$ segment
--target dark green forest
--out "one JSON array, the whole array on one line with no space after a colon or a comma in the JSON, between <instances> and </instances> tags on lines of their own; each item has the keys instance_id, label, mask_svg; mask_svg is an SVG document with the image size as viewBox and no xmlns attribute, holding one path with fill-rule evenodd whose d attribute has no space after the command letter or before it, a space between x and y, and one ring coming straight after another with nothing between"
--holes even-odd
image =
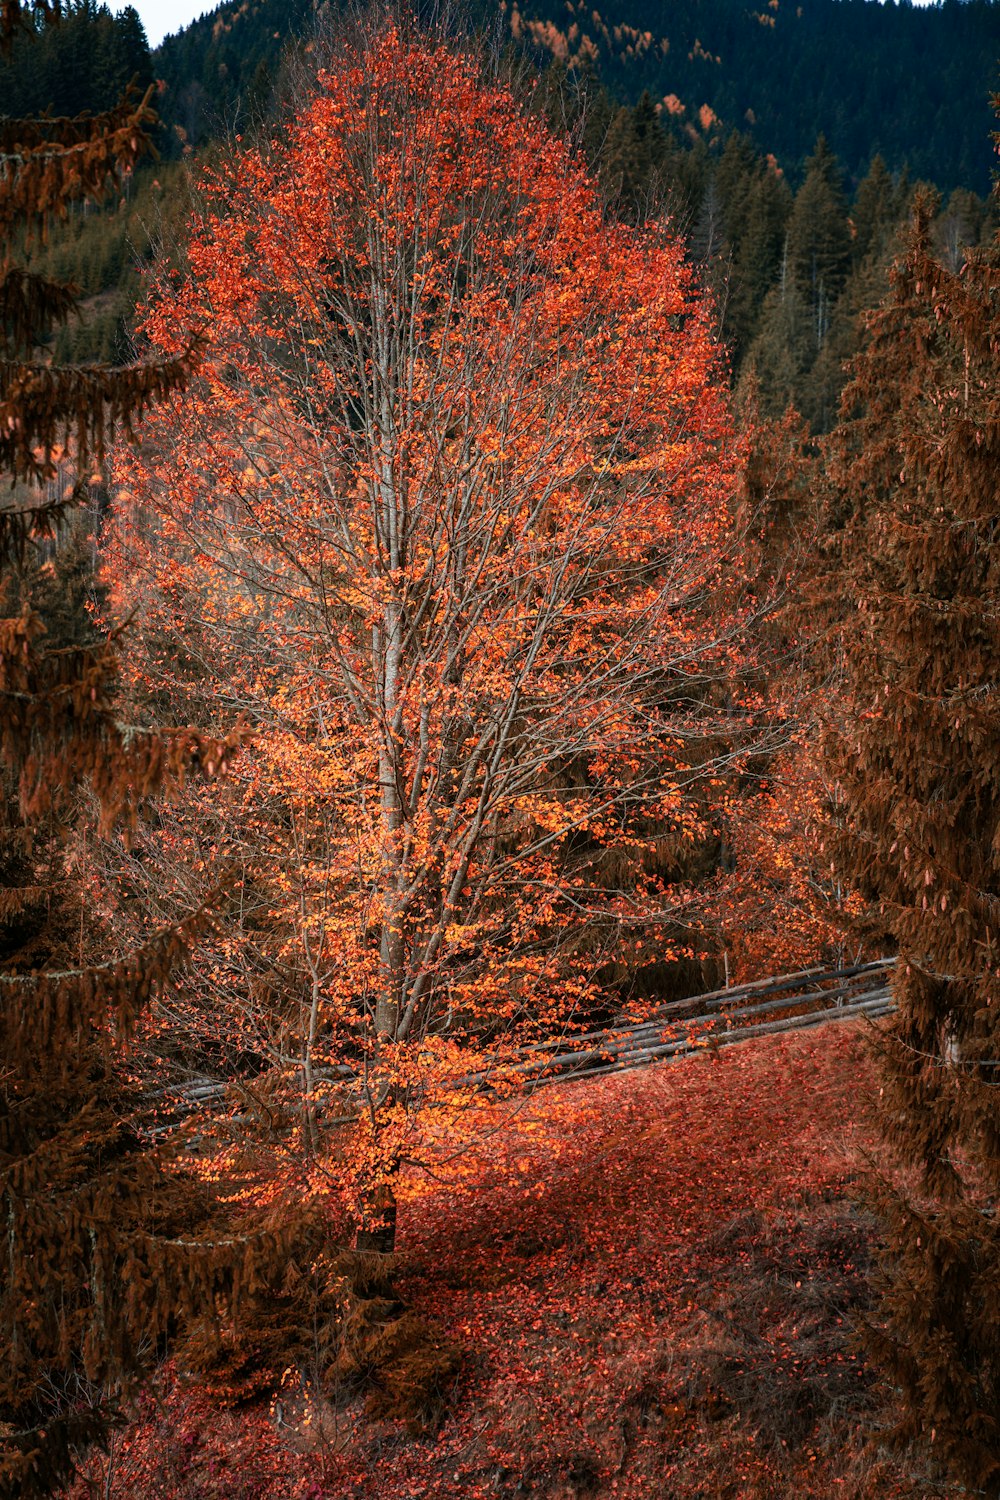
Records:
<instances>
[{"instance_id":1,"label":"dark green forest","mask_svg":"<svg viewBox=\"0 0 1000 1500\"><path fill-rule=\"evenodd\" d=\"M861 315L881 298L897 232L919 181L941 195L933 232L948 265L957 270L966 246L989 243L995 226L990 198L990 92L1000 48L997 5L983 0L925 8L820 0L785 10L774 0L760 14L724 0L675 5L654 26L651 6L617 21L614 11L572 17L572 6L541 24L514 9L503 21L502 45L520 54L526 90L541 75L541 106L551 124L577 138L613 213L634 222L665 210L687 241L689 255L713 295L736 387L752 388L759 413L776 417L792 404L818 434L834 422L845 362L856 349ZM103 215L76 210L55 230L43 260L51 273L78 283L92 316L55 333L59 358L119 358L127 351L141 265L183 210L184 161L218 141L265 124L288 61L313 21L308 0L221 6L150 52L134 9L118 14L83 0L60 25L21 39L0 69L0 93L14 114L107 109L131 79L140 89L156 78L160 163L144 168Z\"/></svg>"},{"instance_id":2,"label":"dark green forest","mask_svg":"<svg viewBox=\"0 0 1000 1500\"><path fill-rule=\"evenodd\" d=\"M873 157L881 155L891 172L932 180L943 193L960 187L986 194L990 183L990 90L995 87L1000 45L1000 21L994 0L952 0L940 6L884 5L867 0L762 0L759 7L734 0L675 0L667 7L648 0L617 0L600 7L570 3L512 6L503 20L535 47L540 61L573 59L623 102L635 105L646 89L657 104L672 95L683 109L669 120L680 140L746 130L761 153L772 153L797 186L818 133L824 134L855 186L866 173ZM155 55L156 74L165 80L164 117L195 135L235 119L275 74L285 41L303 30L313 8L306 0L263 0L251 5L224 5L164 42ZM706 131L698 115L705 105L716 118ZM497 24L491 8L481 7L484 25Z\"/></svg>"},{"instance_id":3,"label":"dark green forest","mask_svg":"<svg viewBox=\"0 0 1000 1500\"><path fill-rule=\"evenodd\" d=\"M570 2L560 8L539 8L537 14L563 31L569 54L579 55L588 36L596 48L595 67L602 81L615 93L634 102L644 88L657 100L673 95L684 110L675 117L694 130L706 131L697 114L707 104L724 134L735 127L750 131L760 150L772 153L797 182L817 133L824 133L855 184L863 176L873 156L881 155L891 170L933 180L944 192L960 186L986 192L991 172L989 92L995 84L1000 34L997 5L976 1L923 7L874 3L864 0L763 0L759 6L724 0L678 0L666 7L644 0L597 8Z\"/></svg>"},{"instance_id":4,"label":"dark green forest","mask_svg":"<svg viewBox=\"0 0 1000 1500\"><path fill-rule=\"evenodd\" d=\"M818 134L823 134L856 187L876 154L891 171L934 182L944 194L961 187L984 195L991 185L990 94L996 83L1000 30L996 0L951 0L936 6L874 3L870 0L761 0L760 7L731 0L676 0L667 7L644 0L616 0L600 9L570 0L561 5L468 7L481 26L525 41L542 64L555 59L593 77L620 101L634 106L646 90L678 139L723 140L735 129L747 132L759 152L773 154L796 187ZM169 133L179 126L190 143L240 127L268 97L288 41L306 33L317 7L309 0L270 0L222 5L165 40L150 57L139 18L130 6L115 17L91 0L73 5L67 23L37 40L23 39L0 71L0 95L9 114L28 114L50 106L57 114L107 106L130 78L163 80L158 109Z\"/></svg>"}]
</instances>

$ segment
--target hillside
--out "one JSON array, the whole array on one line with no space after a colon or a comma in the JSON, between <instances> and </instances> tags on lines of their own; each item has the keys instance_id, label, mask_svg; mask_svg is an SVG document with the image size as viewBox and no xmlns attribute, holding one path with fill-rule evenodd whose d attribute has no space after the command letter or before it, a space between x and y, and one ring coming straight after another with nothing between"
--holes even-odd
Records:
<instances>
[{"instance_id":1,"label":"hillside","mask_svg":"<svg viewBox=\"0 0 1000 1500\"><path fill-rule=\"evenodd\" d=\"M708 135L733 128L748 129L757 145L794 174L821 132L855 180L864 175L873 156L880 153L891 170L933 181L944 192L960 186L982 193L988 190L992 173L990 92L997 87L997 60L1000 55L1000 8L989 0L921 7L848 0L762 0L759 5L732 0L613 0L599 11L584 0L534 6L528 0L519 28L553 53L592 59L601 82L632 102L646 89L683 125Z\"/></svg>"},{"instance_id":2,"label":"hillside","mask_svg":"<svg viewBox=\"0 0 1000 1500\"><path fill-rule=\"evenodd\" d=\"M173 1500L273 1496L353 1500L388 1494L455 1500L602 1495L624 1500L773 1497L916 1500L959 1493L858 1439L859 1425L880 1421L878 1400L853 1337L870 1295L871 1225L851 1196L872 1136L873 1085L861 1026L846 1023L740 1046L720 1055L548 1091L520 1107L513 1126L495 1137L496 1116L479 1116L479 1146L452 1162L443 1148L439 1177L409 1180L399 1295L437 1327L440 1346L457 1350L461 1369L445 1405L415 1440L392 1415L406 1388L381 1384L376 1362L339 1407L317 1399L289 1374L279 1403L242 1403L234 1392L233 1362L214 1388L190 1391L165 1371L160 1408L150 1402L118 1455L114 1493L129 1500L169 1492ZM363 1421L365 1399L380 1420ZM228 1413L212 1404L229 1391ZM91 1474L106 1479L103 1459Z\"/></svg>"},{"instance_id":3,"label":"hillside","mask_svg":"<svg viewBox=\"0 0 1000 1500\"><path fill-rule=\"evenodd\" d=\"M944 259L956 268L965 246L989 244L995 226L988 199L991 121L987 99L999 37L996 0L926 9L818 0L783 11L777 0L758 13L722 0L672 6L669 28L639 29L655 10L585 11L572 0L561 10L491 12L500 40L517 35L530 72L541 70L540 101L552 126L575 133L612 214L634 220L665 206L715 304L735 388L753 373L760 414L777 418L791 402L817 434L834 422L846 361L857 348L861 314L881 297L898 227L905 221L917 177L931 178L943 192L934 236ZM51 348L57 361L127 357L140 285L138 266L181 231L186 197L177 191L189 162L269 119L287 92L287 72L316 25L311 0L244 0L219 7L149 53L136 12L77 4L62 23L18 44L9 63L0 62L0 93L27 113L107 108L129 77L158 78L160 162L143 168L101 215L71 213L54 231L37 269L74 281L87 299L83 318L56 332Z\"/></svg>"},{"instance_id":4,"label":"hillside","mask_svg":"<svg viewBox=\"0 0 1000 1500\"><path fill-rule=\"evenodd\" d=\"M733 130L746 131L759 151L772 154L795 185L820 133L857 184L874 156L881 155L890 171L932 181L946 195L957 187L984 195L991 183L991 92L997 85L1000 50L999 0L950 0L938 6L880 4L873 0L713 0L609 0L600 8L582 0L507 0L498 6L470 0L463 12L471 24L495 28L501 40L516 38L542 67L554 61L594 78L622 102L634 106L646 92L681 143L722 141ZM130 6L114 18L105 6L73 5L63 25L17 44L11 63L0 59L0 96L11 115L106 108L129 79L160 79L161 146L167 153L244 128L267 107L289 44L308 34L315 22L314 0L229 0L149 51L138 16Z\"/></svg>"},{"instance_id":5,"label":"hillside","mask_svg":"<svg viewBox=\"0 0 1000 1500\"><path fill-rule=\"evenodd\" d=\"M863 177L873 156L881 154L890 170L933 181L945 194L959 186L981 194L989 190L992 169L990 93L996 86L1000 48L1000 8L995 0L951 0L940 6L884 5L871 0L686 0L607 0L599 9L589 0L502 0L499 18L493 5L470 4L469 17L511 33L533 48L540 61L574 59L623 101L634 105L646 89L680 129L707 136L748 129L760 151L772 153L794 179L821 132L855 181ZM196 140L225 121L231 125L278 72L283 46L311 24L311 0L232 0L164 42L154 55L155 71L166 83L164 116Z\"/></svg>"}]
</instances>

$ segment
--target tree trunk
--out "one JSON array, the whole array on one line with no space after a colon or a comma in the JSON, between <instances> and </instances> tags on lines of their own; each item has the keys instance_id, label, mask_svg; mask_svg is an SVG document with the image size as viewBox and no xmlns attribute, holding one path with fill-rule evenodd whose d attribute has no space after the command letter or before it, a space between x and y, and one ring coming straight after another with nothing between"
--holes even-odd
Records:
<instances>
[{"instance_id":1,"label":"tree trunk","mask_svg":"<svg viewBox=\"0 0 1000 1500\"><path fill-rule=\"evenodd\" d=\"M394 1189L390 1183L385 1182L363 1197L361 1204L362 1220L356 1235L355 1248L360 1251L390 1255L395 1251L397 1208Z\"/></svg>"}]
</instances>

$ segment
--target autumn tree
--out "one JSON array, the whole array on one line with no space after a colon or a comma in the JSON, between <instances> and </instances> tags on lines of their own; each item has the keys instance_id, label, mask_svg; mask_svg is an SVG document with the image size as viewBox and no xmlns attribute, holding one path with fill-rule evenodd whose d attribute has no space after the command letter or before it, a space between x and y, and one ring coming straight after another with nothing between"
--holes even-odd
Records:
<instances>
[{"instance_id":1,"label":"autumn tree","mask_svg":"<svg viewBox=\"0 0 1000 1500\"><path fill-rule=\"evenodd\" d=\"M871 1333L874 1351L904 1400L900 1434L925 1438L945 1465L981 1493L1000 1494L1000 1330L995 1293L1000 1267L1000 1117L997 1100L1000 1018L997 954L997 902L1000 895L1000 723L998 717L1000 570L996 508L1000 445L1000 247L969 253L957 271L937 258L932 237L933 202L919 196L887 298L870 320L868 340L844 397L845 418L833 438L835 590L856 600L839 633L844 665L843 693L829 735L830 767L845 795L845 814L831 841L835 859L898 945L894 1014L879 1045L884 1140L907 1175L879 1191L887 1226L881 1324Z\"/></svg>"},{"instance_id":2,"label":"autumn tree","mask_svg":"<svg viewBox=\"0 0 1000 1500\"><path fill-rule=\"evenodd\" d=\"M40 276L21 255L74 200L98 200L147 147L153 118L148 97L127 99L102 116L0 120L0 463L11 484L0 508L0 1031L0 1210L4 1225L0 1278L0 1494L20 1497L50 1493L67 1479L78 1452L107 1435L121 1391L141 1372L171 1318L231 1283L233 1267L251 1251L184 1242L196 1212L183 1172L144 1148L141 1101L123 1073L123 1047L146 1003L210 919L204 907L101 963L87 951L87 910L72 865L80 797L91 798L103 827L134 814L145 796L195 770L220 771L238 748L239 737L202 736L192 730L156 731L122 723L117 713L114 651L80 615L82 596L64 567L61 582L39 548L66 536L114 424L127 431L151 402L181 388L190 374L192 349L122 368L61 368L38 357L38 345L53 323L75 311L74 291ZM24 7L7 0L0 14L0 38L7 46L32 11L58 21L59 4Z\"/></svg>"},{"instance_id":3,"label":"autumn tree","mask_svg":"<svg viewBox=\"0 0 1000 1500\"><path fill-rule=\"evenodd\" d=\"M239 154L206 181L204 213L192 224L186 275L162 278L144 326L166 359L204 329L209 347L189 399L159 417L138 460L123 459L112 579L141 598L143 650L133 660L135 688L245 709L260 733L232 781L228 814L212 825L171 824L149 834L165 860L208 839L253 871L258 972L234 971L229 953L200 971L205 1009L217 1026L243 984L240 1028L252 1012L259 1056L298 1093L307 1148L333 1171L327 1117L359 1112L345 1168L369 1245L392 1247L394 1174L418 1149L420 1105L450 1100L462 1076L498 1069L508 1037L559 1024L594 992L602 963L677 915L671 877L711 820L712 752L743 713L722 688L738 638L739 600L720 608L736 451L710 326L675 243L655 225L640 230L609 222L583 169L479 59L434 36L372 21L327 60L280 138ZM261 1023L261 993L275 1005L270 1042ZM169 889L160 866L148 865L147 883Z\"/></svg>"}]
</instances>

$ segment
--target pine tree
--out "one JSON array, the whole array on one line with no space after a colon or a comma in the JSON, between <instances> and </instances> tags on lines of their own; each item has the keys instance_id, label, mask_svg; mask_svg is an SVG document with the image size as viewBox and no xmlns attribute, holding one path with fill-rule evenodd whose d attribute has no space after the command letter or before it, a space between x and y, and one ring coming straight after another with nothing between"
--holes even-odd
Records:
<instances>
[{"instance_id":1,"label":"pine tree","mask_svg":"<svg viewBox=\"0 0 1000 1500\"><path fill-rule=\"evenodd\" d=\"M88 497L88 480L116 423L127 432L150 403L185 385L194 351L171 360L116 368L58 368L35 354L42 335L76 306L72 290L34 273L17 259L17 250L74 200L98 198L147 149L153 117L148 97L126 99L103 116L0 120L0 463L11 483L0 514L0 1085L0 1496L48 1495L70 1475L78 1451L107 1434L119 1401L178 1312L209 1300L266 1246L263 1240L237 1245L190 1241L203 1213L186 1176L166 1153L151 1154L143 1137L141 1098L123 1074L123 1049L142 1011L211 917L204 909L150 937L141 949L95 964L80 950L83 907L64 857L81 787L100 805L102 826L135 812L144 797L194 770L219 771L238 748L238 734L218 741L190 730L152 731L125 726L116 719L114 651L49 604L40 614L38 543L56 537ZM7 45L30 20L16 0L3 0L0 40ZM58 3L34 6L47 20L58 19Z\"/></svg>"},{"instance_id":2,"label":"pine tree","mask_svg":"<svg viewBox=\"0 0 1000 1500\"><path fill-rule=\"evenodd\" d=\"M823 137L819 136L813 153L806 163L806 177L795 199L788 227L788 250L791 272L812 313L817 351L825 338L832 306L843 285L850 259L850 232L842 186L840 165Z\"/></svg>"},{"instance_id":3,"label":"pine tree","mask_svg":"<svg viewBox=\"0 0 1000 1500\"><path fill-rule=\"evenodd\" d=\"M811 366L814 349L811 336L811 320L806 302L789 270L787 251L782 258L777 284L765 299L760 318L759 330L747 357L744 374L753 374L757 387L757 398L761 415L766 418L779 418L789 406L798 408L805 376Z\"/></svg>"},{"instance_id":4,"label":"pine tree","mask_svg":"<svg viewBox=\"0 0 1000 1500\"><path fill-rule=\"evenodd\" d=\"M650 212L658 150L663 138L649 95L645 93L635 110L622 106L613 116L600 150L601 181L606 194L616 213L624 219L641 222Z\"/></svg>"},{"instance_id":5,"label":"pine tree","mask_svg":"<svg viewBox=\"0 0 1000 1500\"><path fill-rule=\"evenodd\" d=\"M735 253L733 286L726 331L733 343L734 363L739 366L758 329L765 299L780 272L787 222L791 207L791 194L783 177L757 157L753 178L741 200L738 233L729 230ZM727 207L727 222L732 217Z\"/></svg>"},{"instance_id":6,"label":"pine tree","mask_svg":"<svg viewBox=\"0 0 1000 1500\"><path fill-rule=\"evenodd\" d=\"M1000 471L1000 243L968 257L958 273L937 259L932 240L933 201L921 194L888 295L870 322L868 347L856 358L831 450L838 524L833 589L854 604L841 631L843 696L830 738L831 766L846 798L847 818L833 838L833 856L898 942L894 1017L877 1048L882 1080L884 1140L905 1176L876 1190L887 1228L881 1320L871 1333L873 1351L904 1399L899 1436L927 1438L944 1464L978 1493L1000 1494L1000 1140L1000 534L997 523L997 476Z\"/></svg>"},{"instance_id":7,"label":"pine tree","mask_svg":"<svg viewBox=\"0 0 1000 1500\"><path fill-rule=\"evenodd\" d=\"M903 227L897 220L889 221L891 202L885 208L885 217L869 239L870 251L852 270L842 291L833 306L825 340L801 385L800 398L801 408L815 434L829 433L836 424L841 393L846 382L848 365L862 342L865 320L882 302L888 290L890 269L900 244L893 233Z\"/></svg>"},{"instance_id":8,"label":"pine tree","mask_svg":"<svg viewBox=\"0 0 1000 1500\"><path fill-rule=\"evenodd\" d=\"M851 213L851 221L853 228L852 262L855 267L860 266L870 254L884 252L896 224L904 216L905 196L909 190L905 183L895 185L881 156L877 154L872 160L869 170L858 186Z\"/></svg>"}]
</instances>

